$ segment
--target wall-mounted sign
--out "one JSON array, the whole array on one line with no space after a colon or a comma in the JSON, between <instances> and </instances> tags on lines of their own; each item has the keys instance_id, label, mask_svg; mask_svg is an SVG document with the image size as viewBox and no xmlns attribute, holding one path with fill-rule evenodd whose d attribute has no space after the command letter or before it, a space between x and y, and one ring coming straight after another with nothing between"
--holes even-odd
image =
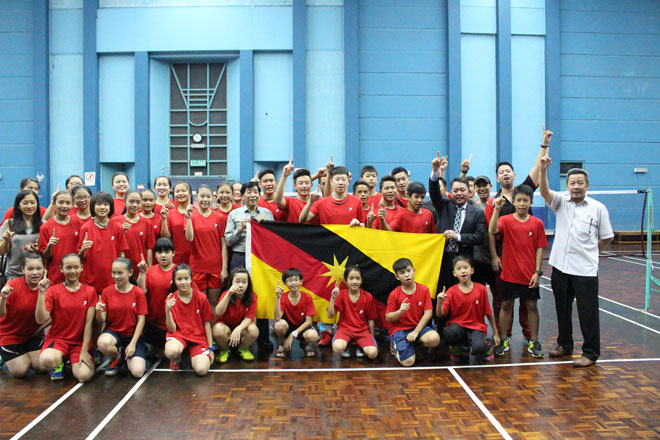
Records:
<instances>
[{"instance_id":1,"label":"wall-mounted sign","mask_svg":"<svg viewBox=\"0 0 660 440\"><path fill-rule=\"evenodd\" d=\"M197 159L199 160L191 160L190 162L190 166L193 167L201 167L206 166L206 160L202 159Z\"/></svg>"}]
</instances>

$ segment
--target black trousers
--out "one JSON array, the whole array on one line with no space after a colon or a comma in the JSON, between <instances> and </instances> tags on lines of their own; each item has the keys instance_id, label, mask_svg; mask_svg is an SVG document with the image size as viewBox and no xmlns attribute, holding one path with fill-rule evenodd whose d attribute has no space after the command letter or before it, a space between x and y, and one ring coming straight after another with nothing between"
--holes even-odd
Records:
<instances>
[{"instance_id":1,"label":"black trousers","mask_svg":"<svg viewBox=\"0 0 660 440\"><path fill-rule=\"evenodd\" d=\"M600 335L598 289L598 276L591 277L565 274L553 267L551 283L554 294L558 326L558 334L557 343L570 351L573 350L572 306L574 298L577 302L577 310L581 331L584 339L583 350L583 355L591 360L596 361L600 355Z\"/></svg>"},{"instance_id":2,"label":"black trousers","mask_svg":"<svg viewBox=\"0 0 660 440\"><path fill-rule=\"evenodd\" d=\"M485 333L478 330L468 329L461 326L457 323L453 323L445 329L445 336L448 344L452 346L460 345L467 346L471 346L471 354L483 354L487 352L489 348L487 344L486 345Z\"/></svg>"}]
</instances>

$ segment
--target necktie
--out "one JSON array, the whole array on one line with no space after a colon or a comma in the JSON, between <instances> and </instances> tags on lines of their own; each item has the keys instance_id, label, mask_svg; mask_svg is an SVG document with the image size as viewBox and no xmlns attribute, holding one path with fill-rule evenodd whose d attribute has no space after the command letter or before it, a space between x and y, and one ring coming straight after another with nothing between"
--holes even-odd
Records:
<instances>
[{"instance_id":1,"label":"necktie","mask_svg":"<svg viewBox=\"0 0 660 440\"><path fill-rule=\"evenodd\" d=\"M453 229L457 234L460 232L461 224L461 215L462 207L457 207L456 215L454 220ZM458 252L458 244L456 240L451 239L449 241L447 250L450 252Z\"/></svg>"}]
</instances>

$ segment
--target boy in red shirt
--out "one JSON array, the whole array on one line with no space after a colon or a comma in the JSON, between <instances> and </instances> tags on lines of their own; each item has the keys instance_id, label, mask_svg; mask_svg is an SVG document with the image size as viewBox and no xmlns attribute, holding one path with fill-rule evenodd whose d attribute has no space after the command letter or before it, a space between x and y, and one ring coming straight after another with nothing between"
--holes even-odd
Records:
<instances>
[{"instance_id":1,"label":"boy in red shirt","mask_svg":"<svg viewBox=\"0 0 660 440\"><path fill-rule=\"evenodd\" d=\"M293 223L298 223L302 210L309 199L312 186L313 177L311 175L310 171L304 168L300 168L294 171L294 166L291 160L283 169L281 178L278 183L274 198L274 201L279 209L285 213L285 221ZM297 194L297 197L284 197L284 190L286 179L293 173L293 187ZM318 223L314 221L309 223Z\"/></svg>"},{"instance_id":2,"label":"boy in red shirt","mask_svg":"<svg viewBox=\"0 0 660 440\"><path fill-rule=\"evenodd\" d=\"M299 291L303 281L303 273L298 268L289 268L282 273L282 280L289 290L285 295L284 289L278 283L274 313L275 322L274 331L280 342L275 354L279 358L285 357L287 353L291 351L294 338L298 339L305 352L305 356L311 357L316 355L315 344L319 340L319 336L313 325L312 320L316 313L313 301L310 294Z\"/></svg>"},{"instance_id":3,"label":"boy in red shirt","mask_svg":"<svg viewBox=\"0 0 660 440\"><path fill-rule=\"evenodd\" d=\"M500 342L498 330L491 309L487 290L484 285L472 282L471 277L474 272L470 259L463 255L457 255L452 262L454 276L459 280L459 284L452 286L446 291L439 293L436 308L436 314L440 317L449 316L445 331L445 336L450 347L453 359L463 356L461 346L470 346L470 364L476 364L479 358L488 353L489 349L486 340L487 326L484 321L485 315L493 329L495 344Z\"/></svg>"},{"instance_id":4,"label":"boy in red shirt","mask_svg":"<svg viewBox=\"0 0 660 440\"><path fill-rule=\"evenodd\" d=\"M436 226L433 214L429 210L422 208L426 195L426 189L423 184L416 182L410 182L407 189L409 198L407 208L403 208L399 210L397 215L389 225L391 230L400 232L417 233L436 233Z\"/></svg>"},{"instance_id":5,"label":"boy in red shirt","mask_svg":"<svg viewBox=\"0 0 660 440\"><path fill-rule=\"evenodd\" d=\"M349 183L349 173L346 167L334 167L330 172L332 192L331 196L320 199L320 193L316 192L311 194L309 199L302 211L299 220L300 223L305 223L317 217L320 224L347 224L351 226L364 226L364 222L366 218L361 200L347 192Z\"/></svg>"},{"instance_id":6,"label":"boy in red shirt","mask_svg":"<svg viewBox=\"0 0 660 440\"><path fill-rule=\"evenodd\" d=\"M544 226L541 220L528 214L533 202L533 189L524 184L515 188L513 192L513 203L516 211L511 215L499 216L501 210L505 203L504 195L497 198L493 204L493 211L489 226L489 233L501 235L503 244L502 257L501 288L500 292L503 302L499 317L500 333L505 334L511 323L515 299L519 298L525 305L531 332L531 338L528 343L528 352L534 357L543 357L542 346L538 340L539 318L537 302L540 297L539 284L540 277L543 273L541 269L543 249L548 246ZM507 336L495 349L495 355L502 355L509 350L509 337Z\"/></svg>"},{"instance_id":7,"label":"boy in red shirt","mask_svg":"<svg viewBox=\"0 0 660 440\"><path fill-rule=\"evenodd\" d=\"M375 167L371 165L365 165L360 172L360 180L366 181L369 187L369 196L375 196L377 193L376 189L376 185L378 181L378 173Z\"/></svg>"},{"instance_id":8,"label":"boy in red shirt","mask_svg":"<svg viewBox=\"0 0 660 440\"><path fill-rule=\"evenodd\" d=\"M362 274L358 266L352 265L347 267L344 273L344 279L347 289L340 290L337 286L333 289L331 298L327 311L328 317L332 319L337 311L341 314L337 326L337 330L332 344L333 352L339 354L343 357L351 357L347 346L351 341L355 342L359 347L356 353L357 357L361 357L365 355L370 359L375 359L378 354L377 344L374 336L375 332L375 325L374 320L377 314L373 296L368 292L360 288L362 281Z\"/></svg>"},{"instance_id":9,"label":"boy in red shirt","mask_svg":"<svg viewBox=\"0 0 660 440\"><path fill-rule=\"evenodd\" d=\"M388 226L394 222L400 212L406 208L401 208L396 199L396 192L397 190L395 177L388 175L382 177L380 184L380 192L382 197L378 204L378 215L374 216L374 206L371 206L367 218L367 227L372 227L373 229L388 230L393 230Z\"/></svg>"},{"instance_id":10,"label":"boy in red shirt","mask_svg":"<svg viewBox=\"0 0 660 440\"><path fill-rule=\"evenodd\" d=\"M258 174L258 181L262 194L258 202L258 206L263 207L271 211L275 221L285 221L287 216L286 212L279 208L279 207L275 200L275 192L277 187L277 183L273 169L263 169Z\"/></svg>"},{"instance_id":11,"label":"boy in red shirt","mask_svg":"<svg viewBox=\"0 0 660 440\"><path fill-rule=\"evenodd\" d=\"M428 287L414 281L415 271L411 261L406 258L400 258L393 265L395 276L402 284L389 294L386 310L386 320L391 323L390 334L391 347L397 359L402 366L412 366L415 362L415 343L419 341L426 347L430 348L438 346L440 342L440 335L428 325L432 317L433 310L430 294Z\"/></svg>"}]
</instances>

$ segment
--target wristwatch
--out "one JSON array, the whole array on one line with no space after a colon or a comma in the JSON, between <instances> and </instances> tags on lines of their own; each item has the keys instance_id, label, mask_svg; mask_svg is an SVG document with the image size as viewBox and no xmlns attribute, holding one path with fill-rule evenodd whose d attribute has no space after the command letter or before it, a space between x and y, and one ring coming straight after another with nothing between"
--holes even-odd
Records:
<instances>
[{"instance_id":1,"label":"wristwatch","mask_svg":"<svg viewBox=\"0 0 660 440\"><path fill-rule=\"evenodd\" d=\"M534 272L540 276L544 275L543 274L543 270L537 270Z\"/></svg>"},{"instance_id":2,"label":"wristwatch","mask_svg":"<svg viewBox=\"0 0 660 440\"><path fill-rule=\"evenodd\" d=\"M295 330L291 333L294 338L297 338L298 337L298 333L297 330Z\"/></svg>"}]
</instances>

